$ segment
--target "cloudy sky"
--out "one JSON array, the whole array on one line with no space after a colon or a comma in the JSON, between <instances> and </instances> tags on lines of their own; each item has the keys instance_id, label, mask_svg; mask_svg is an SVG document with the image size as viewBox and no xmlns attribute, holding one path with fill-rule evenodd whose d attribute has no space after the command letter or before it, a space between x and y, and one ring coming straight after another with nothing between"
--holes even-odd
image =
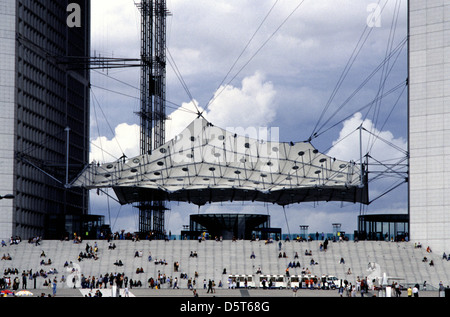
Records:
<instances>
[{"instance_id":1,"label":"cloudy sky","mask_svg":"<svg viewBox=\"0 0 450 317\"><path fill-rule=\"evenodd\" d=\"M368 153L373 158L370 200L375 198L402 180L396 173L378 173L387 169L386 164L404 163L407 135L406 79L407 75L406 16L406 0L166 0L170 15L167 19L167 141L194 119L196 107L205 111L204 116L215 125L225 128L248 127L277 128L282 142L309 140L320 151L340 159L360 161L360 136L358 128L361 124L368 132L362 132L363 154ZM361 213L406 213L407 187L403 185L366 206L324 202L292 205L284 209L275 205L243 203L205 205L199 209L193 205L171 202L166 217L166 229L177 235L184 224L188 224L190 213L237 212L270 214L272 227L281 227L284 233L299 233L299 225L308 225L311 232L332 232L332 223L342 223L341 229L350 233L357 229L357 216ZM139 68L122 68L92 71L91 158L103 162L112 161L125 154L129 157L139 154L138 142L139 138ZM140 51L140 14L133 0L92 0L92 55L113 57L137 58ZM103 214L113 230L137 231L137 210L129 206L121 206L106 195L92 192L90 208L92 214Z\"/></svg>"}]
</instances>

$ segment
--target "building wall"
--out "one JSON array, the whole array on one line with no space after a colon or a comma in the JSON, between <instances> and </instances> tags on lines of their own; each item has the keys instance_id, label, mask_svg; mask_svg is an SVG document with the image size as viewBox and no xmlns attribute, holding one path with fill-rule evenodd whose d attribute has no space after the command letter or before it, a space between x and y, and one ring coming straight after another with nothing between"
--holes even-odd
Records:
<instances>
[{"instance_id":1,"label":"building wall","mask_svg":"<svg viewBox=\"0 0 450 317\"><path fill-rule=\"evenodd\" d=\"M0 195L14 194L14 153L15 131L14 119L15 117L15 96L16 68L16 32L15 28L16 12L16 0L1 0L0 5L0 105ZM8 200L4 199L0 201L0 237L9 237L13 234L12 229L14 204L14 200Z\"/></svg>"},{"instance_id":2,"label":"building wall","mask_svg":"<svg viewBox=\"0 0 450 317\"><path fill-rule=\"evenodd\" d=\"M409 0L409 9L410 38L409 47L409 132L410 176L409 180L410 192L410 237L412 241L419 241L424 245L430 245L433 249L449 252L448 247L450 240L450 102L450 0Z\"/></svg>"},{"instance_id":3,"label":"building wall","mask_svg":"<svg viewBox=\"0 0 450 317\"><path fill-rule=\"evenodd\" d=\"M64 230L72 231L72 221L66 229L66 216L87 214L87 191L80 190L64 189L66 153L66 127L70 128L70 163L73 167L73 174L88 162L89 150L89 71L74 69L60 63L63 56L89 56L90 29L89 0L2 0L0 7L0 34L9 34L7 41L0 40L0 44L8 47L0 53L1 63L10 69L0 72L0 80L8 89L8 100L3 93L0 97L2 112L1 136L7 138L0 146L0 155L8 165L0 166L0 172L6 173L8 181L1 184L6 188L0 188L0 194L11 193L16 196L2 211L2 227L0 233L0 238L8 238L13 235L18 235L25 239L38 235L47 238L60 238ZM81 5L83 19L81 28L68 28L67 23L67 3L77 2Z\"/></svg>"}]
</instances>

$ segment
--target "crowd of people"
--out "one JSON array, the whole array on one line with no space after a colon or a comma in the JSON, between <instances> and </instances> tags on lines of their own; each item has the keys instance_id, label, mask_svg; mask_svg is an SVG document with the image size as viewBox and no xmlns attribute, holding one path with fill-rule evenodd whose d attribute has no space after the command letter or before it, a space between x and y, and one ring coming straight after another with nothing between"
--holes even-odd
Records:
<instances>
[{"instance_id":1,"label":"crowd of people","mask_svg":"<svg viewBox=\"0 0 450 317\"><path fill-rule=\"evenodd\" d=\"M179 288L181 280L186 280L186 284L188 288L195 288L198 281L198 271L192 277L183 272L179 274L180 262L175 261L171 272L174 276L169 276L164 273L165 270L162 266L157 277L149 276L146 269L147 276L141 280L138 277L144 273L144 267L139 267L134 271L129 274L136 278L129 278L123 273L104 273L97 276L86 276L80 275L80 280L73 281L75 286L85 288L106 288L116 284L119 287L140 287L159 288L164 285L171 288ZM26 288L31 279L36 286L36 281L38 277L43 278L42 286L47 287L51 287L55 282L56 276L60 272L54 267L46 270L42 268L36 272L32 272L32 270L24 271L21 278L18 270L14 268L5 270L3 279L0 280L0 287L17 289L21 286ZM78 262L89 259L98 260L100 255L99 246L96 241L93 245L86 243L85 249L79 253L77 258ZM353 284L347 283L343 288L343 293L351 295L362 290L366 285L364 281L358 282L358 281ZM297 273L306 274L311 274L310 270L304 267L300 271L301 265L299 260L288 262L286 269L285 274L289 276L289 269L299 269ZM287 252L283 248L282 240L277 239L278 243L277 258L284 259L288 258ZM154 258L149 250L148 262L157 265L168 265L166 260L158 259ZM49 266L53 264L51 260L43 250L40 255L41 259L39 264ZM102 252L114 251L117 247L113 240L108 238L106 247ZM309 266L319 265L312 257L312 251L306 248L304 255L310 257ZM318 250L326 252L328 244L326 237L323 241L319 241L319 246ZM28 242L37 246L42 244L42 240L38 237L30 238ZM20 243L20 237L15 237L10 239L10 245ZM135 257L143 257L145 251L141 250L137 250L134 254ZM78 244L82 243L81 236L74 236L73 242ZM197 251L190 251L189 258L198 258ZM113 264L119 267L123 267L124 263L120 260L116 260ZM66 261L64 268L73 266L72 259ZM298 251L293 254L293 259L299 259ZM59 282L64 284L66 280L63 274ZM249 257L256 260L254 250ZM139 242L138 238L131 237L132 242ZM443 259L450 260L450 258L444 252ZM262 274L261 266L256 273ZM2 241L2 246L8 246L6 242ZM222 288L222 281L218 281L218 285ZM207 237L202 237L199 241L204 241ZM421 249L420 243L414 247ZM428 247L426 252L431 253L431 249ZM340 263L346 264L342 257ZM216 286L215 282L211 278L211 283ZM222 241L221 237L216 239L216 241ZM284 242L288 243L290 239L285 239ZM274 242L266 240L266 244ZM8 256L4 253L5 261ZM302 242L300 238L295 241ZM223 274L226 274L226 268ZM154 269L149 270L151 273ZM350 267L348 272L351 272ZM209 282L207 286L209 289Z\"/></svg>"},{"instance_id":2,"label":"crowd of people","mask_svg":"<svg viewBox=\"0 0 450 317\"><path fill-rule=\"evenodd\" d=\"M11 236L9 240L9 245L15 245L19 244L22 240L20 236ZM1 246L6 248L7 244L3 239L1 242Z\"/></svg>"},{"instance_id":3,"label":"crowd of people","mask_svg":"<svg viewBox=\"0 0 450 317\"><path fill-rule=\"evenodd\" d=\"M369 284L367 278L368 277L362 278L357 277L355 283L352 283L347 280L344 280L338 288L339 295L342 297L356 297L358 293L359 293L361 297L364 297L369 291Z\"/></svg>"},{"instance_id":4,"label":"crowd of people","mask_svg":"<svg viewBox=\"0 0 450 317\"><path fill-rule=\"evenodd\" d=\"M23 289L27 289L31 283L33 288L41 288L38 284L38 278L43 278L44 280L41 286L48 287L53 287L53 284L57 282L57 278L56 274L59 273L56 268L52 268L48 270L41 269L34 273L32 269L27 270L23 270L20 274L18 268L9 268L4 270L3 276L0 280L0 289L7 289L18 290L19 288ZM60 281L61 283L65 282L65 278L63 274Z\"/></svg>"}]
</instances>

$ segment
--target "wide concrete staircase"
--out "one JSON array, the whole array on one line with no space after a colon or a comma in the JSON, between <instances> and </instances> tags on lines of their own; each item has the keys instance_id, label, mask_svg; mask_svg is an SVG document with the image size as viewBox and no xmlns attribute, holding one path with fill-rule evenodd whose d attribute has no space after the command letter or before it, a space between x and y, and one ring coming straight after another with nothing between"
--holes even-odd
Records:
<instances>
[{"instance_id":1,"label":"wide concrete staircase","mask_svg":"<svg viewBox=\"0 0 450 317\"><path fill-rule=\"evenodd\" d=\"M213 280L218 284L220 280L226 288L229 274L254 275L260 267L262 274L284 275L289 262L300 262L300 268L290 268L290 275L300 274L303 268L308 269L317 276L324 274L333 275L341 279L354 283L358 277L381 276L384 272L388 276L398 278L399 283L405 285L427 282L428 290L436 290L441 280L445 287L450 284L450 261L442 260L442 254L429 253L423 248L415 248L414 244L409 242L382 242L368 241L330 242L326 251L320 251L319 244L323 241L300 242L292 241L288 242L282 241L281 250L278 242L266 244L265 241L252 241L244 240L219 242L215 241L177 240L165 241L148 241L112 240L116 247L113 251L108 248L109 242L102 240L86 240L78 244L68 241L43 240L38 246L24 241L16 245L8 245L1 248L1 255L10 255L12 260L0 260L0 275L8 269L17 269L21 281L21 273L32 269L34 273L42 270L47 272L55 267L59 273L37 278L37 288L42 288L44 280L53 279L56 275L58 282L58 288L73 287L71 283L73 274L83 275L87 277L98 277L107 273L122 273L134 281L140 280L144 287L148 287L148 279L152 277L156 279L159 274L178 279L180 288L187 287L187 279L180 279L180 274L184 273L188 278L193 278L197 272L196 287L203 287L203 280ZM96 241L98 246L97 259L85 259L78 261L79 252L85 252L86 243L93 247ZM41 260L48 261L49 258L53 263L49 265L40 264ZM120 259L124 266L118 267L113 263ZM74 263L72 267L64 267L65 261ZM179 262L178 272L174 271L174 262ZM68 283L59 283L63 274ZM33 281L28 280L28 288L33 288ZM142 268L144 273L136 273L136 268ZM142 257L135 257L136 251L141 252ZM197 253L197 257L190 257L191 251ZM167 265L157 264L159 260L165 261ZM279 257L280 252L286 254L287 258ZM313 255L305 255L305 250L311 251ZM256 256L253 260L249 257L252 253ZM43 250L47 257L40 257ZM311 259L318 263L311 266ZM345 264L340 263L341 258L345 259ZM428 262L423 262L424 257L428 257ZM151 252L152 261L147 260ZM297 251L298 259L293 258ZM225 268L228 274L222 274ZM169 287L167 283L161 287ZM433 260L433 267L429 264Z\"/></svg>"}]
</instances>

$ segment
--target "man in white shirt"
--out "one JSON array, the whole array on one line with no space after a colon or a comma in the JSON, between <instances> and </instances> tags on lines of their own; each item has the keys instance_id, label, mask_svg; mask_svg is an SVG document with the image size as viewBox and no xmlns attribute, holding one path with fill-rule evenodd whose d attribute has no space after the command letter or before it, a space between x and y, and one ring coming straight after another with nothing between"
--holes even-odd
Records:
<instances>
[{"instance_id":1,"label":"man in white shirt","mask_svg":"<svg viewBox=\"0 0 450 317\"><path fill-rule=\"evenodd\" d=\"M414 297L419 297L419 291L417 287L418 286L414 286L412 292Z\"/></svg>"}]
</instances>

